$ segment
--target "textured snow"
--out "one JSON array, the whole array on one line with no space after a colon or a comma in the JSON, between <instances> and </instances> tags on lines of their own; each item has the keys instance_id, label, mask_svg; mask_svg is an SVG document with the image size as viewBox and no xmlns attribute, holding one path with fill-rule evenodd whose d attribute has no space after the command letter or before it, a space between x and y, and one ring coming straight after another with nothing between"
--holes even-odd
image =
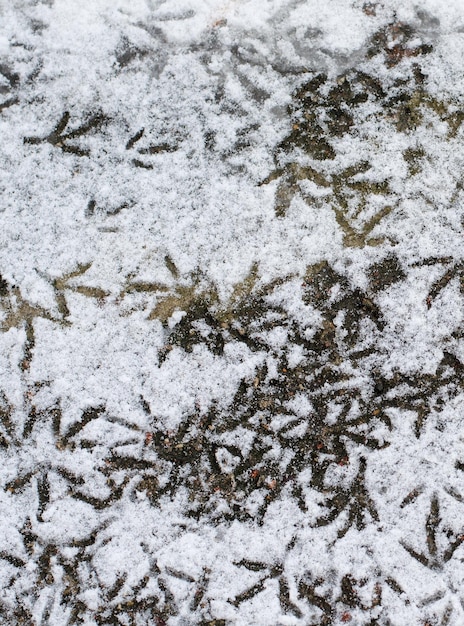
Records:
<instances>
[{"instance_id":1,"label":"textured snow","mask_svg":"<svg viewBox=\"0 0 464 626\"><path fill-rule=\"evenodd\" d=\"M390 1L316 0L0 0L0 587L0 624L295 625L464 624L463 508L464 432L463 256L464 8L459 0ZM301 138L307 120L322 129L315 141ZM304 101L296 94L323 73L321 82ZM326 138L333 155L320 157ZM342 129L340 111L352 117Z\"/></svg>"}]
</instances>

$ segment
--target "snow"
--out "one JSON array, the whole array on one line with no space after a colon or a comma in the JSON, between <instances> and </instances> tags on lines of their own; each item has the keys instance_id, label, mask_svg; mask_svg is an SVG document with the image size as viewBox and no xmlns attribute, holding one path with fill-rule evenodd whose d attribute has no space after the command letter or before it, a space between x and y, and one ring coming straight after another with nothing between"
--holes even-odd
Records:
<instances>
[{"instance_id":1,"label":"snow","mask_svg":"<svg viewBox=\"0 0 464 626\"><path fill-rule=\"evenodd\" d=\"M414 626L464 623L463 566L464 376L463 313L463 84L464 8L460 0L366 2L355 0L84 0L0 0L0 586L0 624L242 625L391 624Z\"/></svg>"}]
</instances>

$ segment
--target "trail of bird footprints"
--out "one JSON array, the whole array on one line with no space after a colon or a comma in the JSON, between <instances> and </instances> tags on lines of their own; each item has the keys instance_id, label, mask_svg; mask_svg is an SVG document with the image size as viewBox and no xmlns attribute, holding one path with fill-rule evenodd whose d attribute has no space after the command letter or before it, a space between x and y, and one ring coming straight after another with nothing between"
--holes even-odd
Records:
<instances>
[{"instance_id":1,"label":"trail of bird footprints","mask_svg":"<svg viewBox=\"0 0 464 626\"><path fill-rule=\"evenodd\" d=\"M262 525L271 506L292 501L307 517L310 528L332 528L335 542L351 532L382 526L377 493L371 493L365 474L396 438L391 409L411 416L410 438L418 440L449 402L463 394L464 365L454 353L446 350L434 374L381 374L382 356L376 342L386 330L385 317L378 303L380 294L405 279L406 274L398 258L391 254L369 268L367 290L352 286L348 277L325 262L309 267L303 280L290 278L262 286L254 267L225 306L213 292L194 288L199 278L192 275L188 293L186 314L173 329L166 324L166 351L161 353L158 368L169 367L170 352L178 348L188 353L201 345L221 359L227 344L239 342L264 358L252 377L242 379L231 403L227 407L210 406L185 415L177 430L162 431L156 412L143 398L139 398L152 426L146 433L121 415L111 415L104 406L88 407L76 422L63 428L61 405L39 410L33 400L46 383L27 384L27 367L23 364L25 399L22 409L15 408L3 393L0 407L2 456L16 460L17 473L2 486L9 499L27 497L33 503L20 531L21 544L2 551L0 557L10 572L11 590L19 587L14 602L1 605L4 617L25 624L34 623L30 611L46 588L55 590L43 615L58 601L67 611L68 623L83 623L90 618L96 623L167 623L180 612L168 580L182 580L190 588L188 606L198 624L228 623L211 617L208 598L208 571L201 580L179 570L161 571L155 562L136 588L127 589L123 573L111 589L99 589L100 608L91 610L81 598L88 585L99 586L92 573L94 558L110 538L106 530L119 503L143 497L154 508L185 493L185 518L201 523ZM348 574L330 583L303 571L290 584L285 563L300 541L296 534L281 563L241 560L234 566L257 573L255 582L228 600L237 609L275 582L282 613L299 618L311 614L317 624L334 624L356 610L360 623L388 623L372 616L381 615L385 597L397 593L407 602L408 593L392 576L380 571L376 582ZM440 511L443 497L463 501L458 482L435 488L430 494L429 511L414 541L400 539L405 559L413 559L426 570L440 571L454 558L464 540L464 528L453 531ZM83 539L46 542L40 531L52 503L63 497L92 506L102 523ZM57 324L67 324L66 289L71 275L53 283L63 298L58 319L24 303L15 287L2 280L2 309L8 312L2 329L24 326L33 329L34 316L43 316ZM276 294L289 280L305 305L321 313L318 329L310 329L292 316ZM460 276L460 265L441 259L430 259L425 262L444 266L444 277L432 283L423 304L424 310L435 305L436 294L452 280L450 273ZM415 506L427 493L420 484L400 502L404 511ZM20 592L21 574L27 563L33 563L35 586ZM287 336L281 348L270 347L269 336L278 329ZM159 286L157 312L164 312L162 303L176 296ZM25 360L33 358L33 331L26 332ZM464 460L449 445L457 475L462 475ZM88 268L83 266L71 274L84 276ZM139 284L136 289L153 292L152 286ZM86 469L74 470L77 456ZM290 356L296 347L300 353L297 363ZM41 455L36 457L34 447L40 439ZM170 259L166 260L174 275L179 273Z\"/></svg>"},{"instance_id":2,"label":"trail of bird footprints","mask_svg":"<svg viewBox=\"0 0 464 626\"><path fill-rule=\"evenodd\" d=\"M338 142L356 130L369 141L369 124L375 121L411 138L402 155L409 177L419 176L427 153L414 139L414 132L431 119L445 124L450 140L459 134L464 113L456 104L428 94L425 61L433 47L417 29L395 21L371 37L360 63L334 79L321 72L306 72L291 97L288 134L274 147L274 168L258 185L275 185L275 220L291 219L297 198L318 209L332 211L346 248L392 244L365 272L364 288L354 284L348 272L325 261L309 266L304 276L289 276L264 284L256 264L225 303L202 270L183 277L169 255L164 259L170 282L140 281L130 274L116 301L131 316L130 296L146 310L146 323L163 325L165 344L154 367L168 369L176 350L188 355L202 349L223 360L229 346L240 346L260 362L252 375L241 379L229 404L198 405L173 429L162 429L162 417L143 395L137 399L149 425L145 430L103 405L88 406L74 423L64 423L61 400L45 408L39 398L51 381L31 382L30 369L34 359L38 318L63 329L71 325L69 297L77 294L104 307L116 305L106 290L84 284L91 264L81 265L59 278L44 276L55 297L53 311L26 301L19 287L0 276L0 331L24 331L23 350L17 367L23 401L16 402L0 389L0 454L6 470L2 476L3 504L15 511L16 537L0 551L5 593L0 600L0 621L5 624L96 624L192 624L222 626L233 622L215 604L212 568L205 565L199 575L160 563L149 544L139 541L146 569L135 584L123 570L109 587L99 576L99 560L107 548L119 550L112 528L124 505L136 509L138 502L161 511L174 501L181 502L184 528L244 526L262 530L272 512L283 506L300 511L293 538L284 547L280 560L237 559L232 564L243 586L226 597L227 609L236 616L262 594L274 594L280 615L294 623L329 626L347 623L369 626L395 624L395 612L415 606L422 624L457 624L464 597L449 567L462 556L464 525L448 516L447 501L464 504L464 454L448 434L444 411L463 400L464 364L457 345L463 334L459 325L451 331L434 372L385 370L387 337L391 331L381 296L407 281L410 272L425 266L437 272L421 305L424 312L431 311L455 284L464 295L464 263L451 257L428 257L410 266L393 251L395 241L380 229L401 202L389 179L370 176L374 164L364 159L342 167L337 165ZM352 533L382 532L387 524L380 491L371 474L400 437L398 415L408 426L407 438L413 451L432 433L451 459L448 474L417 475L417 484L405 493L399 488L398 515L418 509L409 535L397 538L403 561L417 568L417 577L439 574L436 593L419 601L390 568L374 564L374 577L359 573L354 565L319 567L292 568L292 559L305 550L304 532L321 533L333 550ZM36 135L23 137L24 150L37 150L46 143L66 158L93 159L95 146L85 140L104 131L113 121L102 110L78 116L65 111L52 128L40 127ZM177 151L180 140L154 136L147 127L125 137L121 152L129 167L151 171L160 155ZM87 535L55 537L49 530L55 504L62 501L92 513ZM0 114L18 103L20 76L9 65L0 65ZM89 197L84 217L113 215L134 206L131 197L110 211ZM369 63L376 61L385 68L384 79L369 73ZM308 323L296 312L303 309L319 322ZM128 53L118 58L122 69L134 58ZM169 323L177 310L185 313L175 324Z\"/></svg>"}]
</instances>

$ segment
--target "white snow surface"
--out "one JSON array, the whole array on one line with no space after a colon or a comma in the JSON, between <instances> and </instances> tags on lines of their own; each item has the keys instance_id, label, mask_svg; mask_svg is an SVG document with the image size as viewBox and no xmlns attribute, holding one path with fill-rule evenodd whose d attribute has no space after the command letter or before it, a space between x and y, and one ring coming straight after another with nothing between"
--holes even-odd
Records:
<instances>
[{"instance_id":1,"label":"white snow surface","mask_svg":"<svg viewBox=\"0 0 464 626\"><path fill-rule=\"evenodd\" d=\"M464 246L463 180L464 150L464 4L459 0L372 0L0 0L0 623L61 626L65 624L295 626L464 624ZM321 128L334 153L320 159L321 133L301 139L304 125ZM298 91L323 74L322 82L302 104L296 104ZM352 118L349 129L331 131L341 112ZM346 84L367 97L349 100Z\"/></svg>"}]
</instances>

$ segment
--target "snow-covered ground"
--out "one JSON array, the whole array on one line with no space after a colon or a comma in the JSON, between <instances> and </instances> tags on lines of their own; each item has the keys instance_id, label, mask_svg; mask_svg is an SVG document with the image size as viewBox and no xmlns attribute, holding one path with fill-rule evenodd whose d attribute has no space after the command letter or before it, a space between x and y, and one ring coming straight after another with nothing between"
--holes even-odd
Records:
<instances>
[{"instance_id":1,"label":"snow-covered ground","mask_svg":"<svg viewBox=\"0 0 464 626\"><path fill-rule=\"evenodd\" d=\"M464 73L464 5L461 0L373 0L0 0L0 623L32 625L307 626L331 625L460 626L464 623Z\"/></svg>"}]
</instances>

